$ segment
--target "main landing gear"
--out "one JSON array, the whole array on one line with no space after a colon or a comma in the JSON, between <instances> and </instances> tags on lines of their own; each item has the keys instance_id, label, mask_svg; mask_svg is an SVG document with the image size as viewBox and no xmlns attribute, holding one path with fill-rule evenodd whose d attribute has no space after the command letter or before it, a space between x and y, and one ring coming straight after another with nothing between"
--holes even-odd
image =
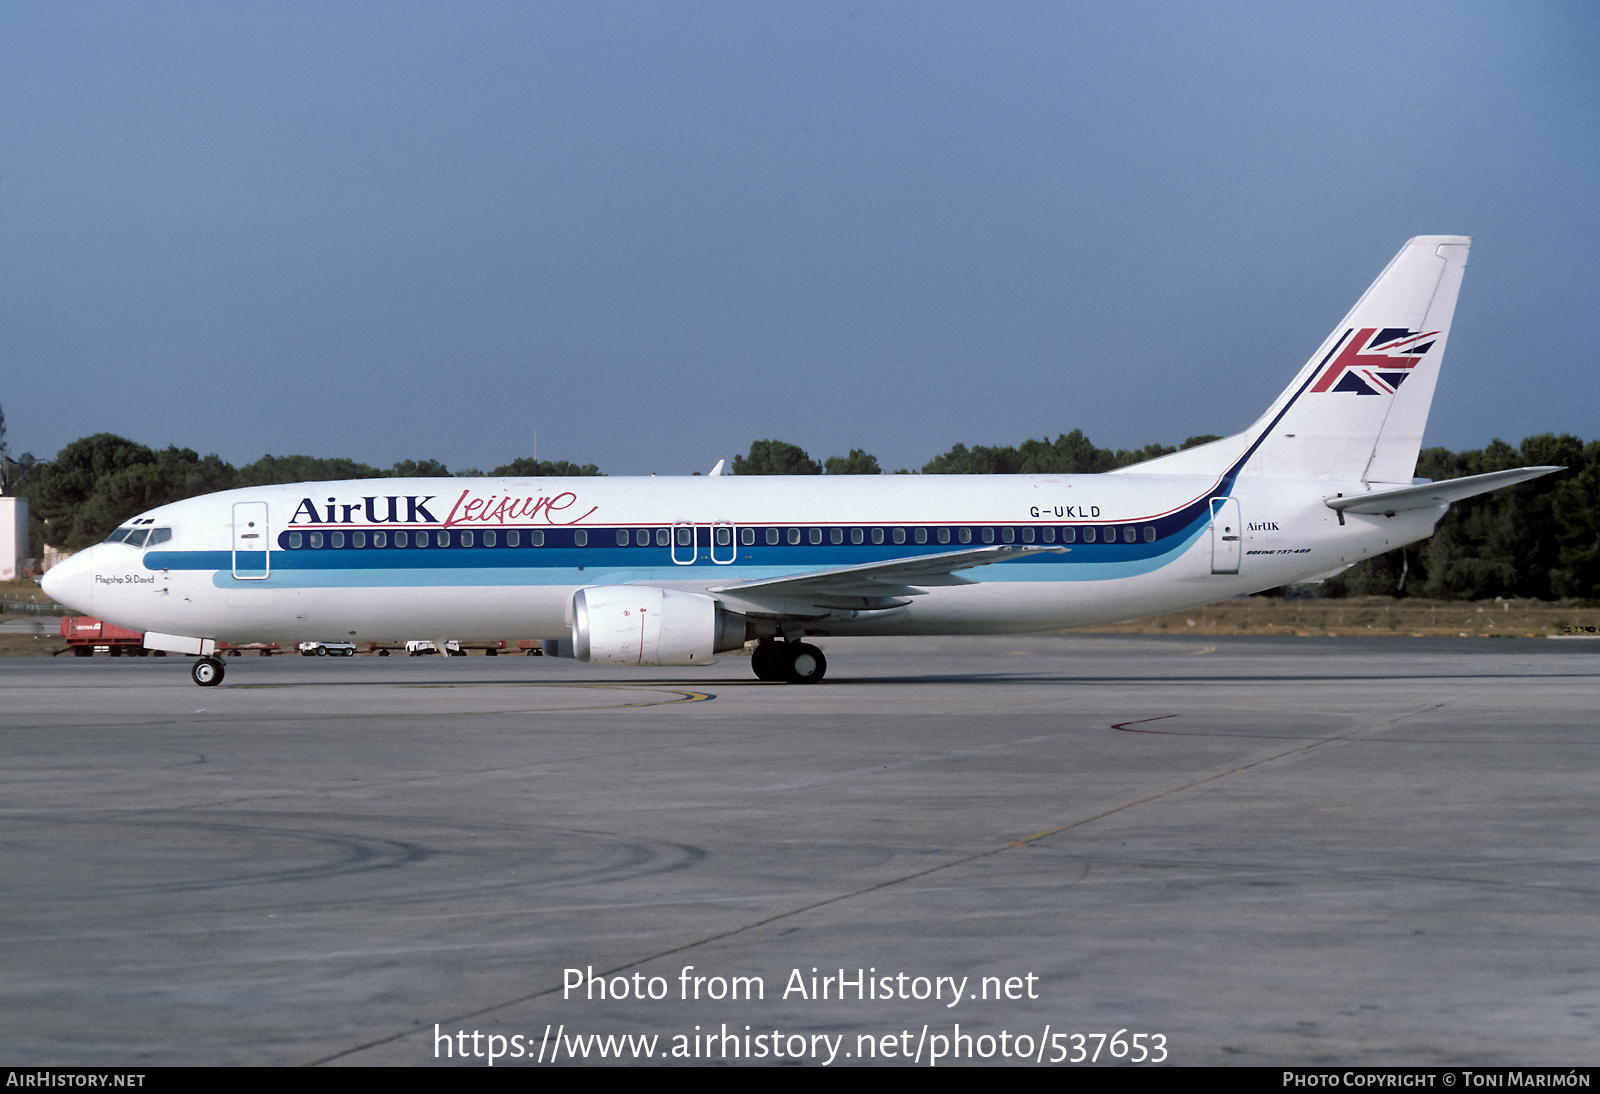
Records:
<instances>
[{"instance_id":1,"label":"main landing gear","mask_svg":"<svg viewBox=\"0 0 1600 1094\"><path fill-rule=\"evenodd\" d=\"M215 686L223 680L225 670L224 663L218 659L210 656L200 658L195 661L191 669L191 675L194 682L201 686Z\"/></svg>"},{"instance_id":2,"label":"main landing gear","mask_svg":"<svg viewBox=\"0 0 1600 1094\"><path fill-rule=\"evenodd\" d=\"M826 660L821 650L815 646L804 642L781 642L765 639L759 642L752 655L752 668L757 678L766 681L780 681L799 684L820 682L826 673Z\"/></svg>"}]
</instances>

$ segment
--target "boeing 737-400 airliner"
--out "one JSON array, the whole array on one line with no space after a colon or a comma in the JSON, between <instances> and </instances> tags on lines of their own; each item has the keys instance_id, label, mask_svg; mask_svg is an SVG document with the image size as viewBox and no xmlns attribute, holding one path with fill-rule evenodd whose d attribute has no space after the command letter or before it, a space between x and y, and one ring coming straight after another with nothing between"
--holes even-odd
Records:
<instances>
[{"instance_id":1,"label":"boeing 737-400 airliner","mask_svg":"<svg viewBox=\"0 0 1600 1094\"><path fill-rule=\"evenodd\" d=\"M756 677L797 683L821 681L826 659L807 636L980 634L1056 629L1143 617L1335 573L1361 560L1429 536L1452 502L1561 469L1539 466L1420 485L1412 479L1471 240L1435 235L1410 240L1260 419L1237 435L1101 475L363 480L247 488L182 501L147 511L45 574L44 588L56 601L145 634L146 647L195 655L194 682L214 686L224 677L216 643L289 642L311 637L357 641L544 636L546 652L609 665L698 666L753 639Z\"/></svg>"}]
</instances>

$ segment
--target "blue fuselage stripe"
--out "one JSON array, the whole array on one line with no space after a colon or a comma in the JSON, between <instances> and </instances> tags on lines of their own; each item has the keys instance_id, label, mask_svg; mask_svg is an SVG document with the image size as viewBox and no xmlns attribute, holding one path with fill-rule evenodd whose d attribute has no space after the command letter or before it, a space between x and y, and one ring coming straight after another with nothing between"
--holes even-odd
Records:
<instances>
[{"instance_id":1,"label":"blue fuselage stripe","mask_svg":"<svg viewBox=\"0 0 1600 1094\"><path fill-rule=\"evenodd\" d=\"M729 581L754 580L892 560L936 555L983 544L741 544L732 563L714 563L707 544L698 544L694 563L676 564L671 547L614 545L515 547L303 548L271 551L269 584L290 587L583 584L673 580L712 570ZM1162 567L1187 549L1209 524L1209 503L1186 507L1187 526L1170 531L1151 542L1071 543L1067 553L1039 553L964 572L979 581L1094 581L1146 573ZM264 552L157 550L143 556L147 570L213 571L219 584L232 581L232 574L262 573L270 562Z\"/></svg>"}]
</instances>

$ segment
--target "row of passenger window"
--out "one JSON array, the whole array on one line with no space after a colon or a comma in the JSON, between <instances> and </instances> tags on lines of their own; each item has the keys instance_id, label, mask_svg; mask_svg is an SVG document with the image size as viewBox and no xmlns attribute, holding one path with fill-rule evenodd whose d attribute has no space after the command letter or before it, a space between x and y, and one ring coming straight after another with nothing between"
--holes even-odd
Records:
<instances>
[{"instance_id":1,"label":"row of passenger window","mask_svg":"<svg viewBox=\"0 0 1600 1094\"><path fill-rule=\"evenodd\" d=\"M1105 542L1153 542L1156 538L1155 527L1121 526L1044 526L1002 527L870 528L741 528L739 537L743 545L755 545L759 538L768 545L809 543L813 545L850 543L854 544L926 544L1017 543L1068 544L1077 542L1094 543L1099 539ZM718 545L727 545L730 529L718 525ZM625 544L626 530L618 530L618 544Z\"/></svg>"},{"instance_id":2,"label":"row of passenger window","mask_svg":"<svg viewBox=\"0 0 1600 1094\"><path fill-rule=\"evenodd\" d=\"M356 530L348 533L337 530L326 533L316 531L305 533L294 531L287 533L287 545L290 549L359 548L414 547L418 548L439 547L498 547L542 546L546 543L544 530L485 530L480 533L469 530L431 532L424 529L415 531L399 530L393 532ZM573 536L575 546L587 546L587 531L577 530Z\"/></svg>"},{"instance_id":3,"label":"row of passenger window","mask_svg":"<svg viewBox=\"0 0 1600 1094\"><path fill-rule=\"evenodd\" d=\"M1009 527L825 528L774 527L738 529L741 545L836 545L931 544L1046 544L1155 542L1157 532L1153 526L1117 526ZM287 532L288 549L417 547L544 547L546 534L541 530L420 530L373 531ZM682 524L673 528L615 529L616 546L695 546L695 527ZM710 530L713 545L723 547L732 546L734 530L730 525L715 525ZM575 528L571 533L571 546L589 546L589 531ZM154 533L170 538L169 529L154 529ZM160 542L152 534L151 543Z\"/></svg>"}]
</instances>

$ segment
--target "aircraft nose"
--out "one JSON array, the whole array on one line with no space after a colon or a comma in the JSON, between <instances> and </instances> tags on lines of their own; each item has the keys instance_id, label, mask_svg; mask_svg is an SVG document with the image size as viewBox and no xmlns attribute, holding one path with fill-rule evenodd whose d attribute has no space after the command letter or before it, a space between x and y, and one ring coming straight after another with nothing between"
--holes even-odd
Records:
<instances>
[{"instance_id":1,"label":"aircraft nose","mask_svg":"<svg viewBox=\"0 0 1600 1094\"><path fill-rule=\"evenodd\" d=\"M41 588L52 600L89 615L92 604L92 574L94 562L91 556L98 550L98 545L80 552L51 567L41 578Z\"/></svg>"}]
</instances>

